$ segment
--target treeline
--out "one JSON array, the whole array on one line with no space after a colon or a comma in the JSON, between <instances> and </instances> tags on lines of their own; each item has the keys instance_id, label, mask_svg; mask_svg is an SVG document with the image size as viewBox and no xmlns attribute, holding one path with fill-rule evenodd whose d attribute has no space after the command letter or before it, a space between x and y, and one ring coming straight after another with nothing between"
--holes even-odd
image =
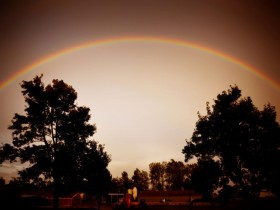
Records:
<instances>
[{"instance_id":1,"label":"treeline","mask_svg":"<svg viewBox=\"0 0 280 210\"><path fill-rule=\"evenodd\" d=\"M136 187L139 192L146 190L155 190L159 191L168 190L183 190L190 189L195 186L191 186L191 178L193 169L198 165L196 164L185 164L182 162L171 159L169 162L154 162L149 164L149 171L141 170L137 168L134 171L132 176L130 178L126 171L121 172L121 177L111 177L108 184L107 191L110 192L120 192L125 193L129 189ZM36 182L38 181L32 183L26 180L22 176L16 177L18 178L14 178L7 184L3 177L0 177L0 186L4 186L7 185L12 187L19 186L23 187L26 189L52 189L52 182L42 179L41 182ZM63 187L66 194L76 189L71 189L65 185ZM82 190L81 188L78 190Z\"/></svg>"},{"instance_id":2,"label":"treeline","mask_svg":"<svg viewBox=\"0 0 280 210\"><path fill-rule=\"evenodd\" d=\"M190 189L191 185L190 180L192 168L194 168L196 164L192 165L187 165L180 161L176 161L172 159L168 162L154 162L149 164L149 172L136 168L133 173L130 179L127 172L123 171L120 177L113 178L112 181L111 190L115 192L126 192L128 188L129 190L136 186L139 191L148 190L159 190L157 191L166 190L179 190Z\"/></svg>"}]
</instances>

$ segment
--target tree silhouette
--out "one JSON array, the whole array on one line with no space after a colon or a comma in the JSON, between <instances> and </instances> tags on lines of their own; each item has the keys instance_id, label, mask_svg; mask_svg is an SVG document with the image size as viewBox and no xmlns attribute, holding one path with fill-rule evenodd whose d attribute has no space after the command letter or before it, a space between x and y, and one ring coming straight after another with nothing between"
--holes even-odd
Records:
<instances>
[{"instance_id":1,"label":"tree silhouette","mask_svg":"<svg viewBox=\"0 0 280 210\"><path fill-rule=\"evenodd\" d=\"M9 128L13 131L13 145L6 144L1 147L1 161L8 159L15 162L18 156L23 164L25 162L30 162L30 167L22 170L18 174L27 182L32 183L36 183L42 180L53 182L54 202L54 209L58 208L59 197L63 185L69 189L80 189L83 185L82 183L86 180L95 186L99 185L103 182L109 181L100 177L106 175L107 179L110 175L106 168L110 160L109 156L105 153L102 146L98 146L97 143L88 138L94 134L96 127L88 122L90 119L89 108L77 106L75 102L77 98L77 93L72 87L61 80L53 80L51 84L45 86L42 81L42 76L36 76L32 81L25 81L21 82L22 92L26 103L24 116L16 113ZM98 183L94 180L97 176L100 183Z\"/></svg>"},{"instance_id":2,"label":"tree silhouette","mask_svg":"<svg viewBox=\"0 0 280 210\"><path fill-rule=\"evenodd\" d=\"M132 181L129 177L127 172L125 171L123 171L121 175L122 190L125 194L127 191L127 190L132 188Z\"/></svg>"},{"instance_id":3,"label":"tree silhouette","mask_svg":"<svg viewBox=\"0 0 280 210\"><path fill-rule=\"evenodd\" d=\"M166 162L160 163L161 162L157 162L153 163L150 163L149 166L150 172L149 172L151 184L153 189L158 190L163 190L165 187L165 176Z\"/></svg>"},{"instance_id":4,"label":"tree silhouette","mask_svg":"<svg viewBox=\"0 0 280 210\"><path fill-rule=\"evenodd\" d=\"M165 173L166 171L166 181L167 189L170 190L181 190L184 186L185 181L186 177L185 177L187 170L186 172L186 167L183 162L179 161L176 161L172 159L167 163Z\"/></svg>"},{"instance_id":5,"label":"tree silhouette","mask_svg":"<svg viewBox=\"0 0 280 210\"><path fill-rule=\"evenodd\" d=\"M2 177L0 177L0 187L6 186L5 185L5 179Z\"/></svg>"},{"instance_id":6,"label":"tree silhouette","mask_svg":"<svg viewBox=\"0 0 280 210\"><path fill-rule=\"evenodd\" d=\"M221 176L221 172L219 164L211 159L207 160L203 159L199 159L197 165L196 163L192 171L190 179L191 179L191 187L196 191L202 194L202 199L206 200L210 200L212 198L212 194L217 185L218 185L220 176Z\"/></svg>"},{"instance_id":7,"label":"tree silhouette","mask_svg":"<svg viewBox=\"0 0 280 210\"><path fill-rule=\"evenodd\" d=\"M75 189L84 189L84 191L90 194L96 195L98 203L98 209L100 209L101 201L102 196L107 195L110 188L111 182L112 177L107 167L110 161L111 160L107 154L104 150L104 146L99 144L94 141L89 141L87 146L80 155L81 161L81 166L80 171L75 175L79 174L83 178L82 183L84 187L79 186ZM74 184L75 182L75 176L74 178ZM78 184L80 183L75 183Z\"/></svg>"},{"instance_id":8,"label":"tree silhouette","mask_svg":"<svg viewBox=\"0 0 280 210\"><path fill-rule=\"evenodd\" d=\"M112 178L111 182L110 191L113 192L119 192L117 193L123 192L123 188L121 179L119 177L115 177L113 178Z\"/></svg>"},{"instance_id":9,"label":"tree silhouette","mask_svg":"<svg viewBox=\"0 0 280 210\"><path fill-rule=\"evenodd\" d=\"M254 106L250 97L242 98L240 89L236 86L231 86L229 90L223 92L217 96L211 108L208 102L206 107L207 113L204 117L198 113L198 119L196 127L190 140L186 141L186 145L182 151L185 156L185 162L195 157L199 160L207 160L211 159L217 163L219 163L223 173L220 180L223 186L233 184L237 191L241 192L244 198L249 199L254 199L258 196L261 189L266 188L279 192L279 184L280 150L280 134L279 125L276 121L276 115L275 108L269 104L264 106L263 110L260 111ZM274 186L278 186L277 190Z\"/></svg>"},{"instance_id":10,"label":"tree silhouette","mask_svg":"<svg viewBox=\"0 0 280 210\"><path fill-rule=\"evenodd\" d=\"M143 170L141 172L137 167L134 171L134 173L132 177L133 185L133 187L136 187L138 191L138 193L139 193L144 190L147 190L149 186L149 179L148 172L147 172Z\"/></svg>"}]
</instances>

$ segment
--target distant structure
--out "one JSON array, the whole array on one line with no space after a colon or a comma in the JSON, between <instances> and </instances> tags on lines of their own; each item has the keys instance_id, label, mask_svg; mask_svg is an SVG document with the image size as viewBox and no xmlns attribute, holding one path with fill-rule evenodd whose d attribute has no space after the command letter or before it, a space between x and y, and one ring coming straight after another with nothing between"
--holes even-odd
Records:
<instances>
[{"instance_id":1,"label":"distant structure","mask_svg":"<svg viewBox=\"0 0 280 210\"><path fill-rule=\"evenodd\" d=\"M157 205L161 204L178 205L184 205L189 204L192 200L201 199L202 195L192 190L185 190L183 191L143 191L139 194L138 199L139 200L144 199L148 206L149 205Z\"/></svg>"}]
</instances>

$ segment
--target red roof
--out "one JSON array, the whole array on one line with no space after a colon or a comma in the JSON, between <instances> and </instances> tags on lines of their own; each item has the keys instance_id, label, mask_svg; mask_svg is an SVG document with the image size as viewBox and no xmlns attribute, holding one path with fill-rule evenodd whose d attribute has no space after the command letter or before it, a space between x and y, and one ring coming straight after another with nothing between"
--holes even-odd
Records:
<instances>
[{"instance_id":1,"label":"red roof","mask_svg":"<svg viewBox=\"0 0 280 210\"><path fill-rule=\"evenodd\" d=\"M199 195L201 194L194 192L196 191L190 190L186 190L170 191L159 191L148 190L140 192L139 197L154 197L171 196L180 196Z\"/></svg>"}]
</instances>

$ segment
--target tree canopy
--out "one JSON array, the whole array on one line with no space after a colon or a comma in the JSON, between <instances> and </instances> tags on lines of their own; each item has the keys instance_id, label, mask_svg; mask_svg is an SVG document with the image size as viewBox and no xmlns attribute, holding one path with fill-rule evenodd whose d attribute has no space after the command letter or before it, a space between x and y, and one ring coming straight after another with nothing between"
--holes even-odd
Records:
<instances>
[{"instance_id":1,"label":"tree canopy","mask_svg":"<svg viewBox=\"0 0 280 210\"><path fill-rule=\"evenodd\" d=\"M133 183L133 187L136 187L139 193L144 190L148 190L149 186L149 176L147 171L142 170L140 171L137 167L134 171L132 178Z\"/></svg>"},{"instance_id":2,"label":"tree canopy","mask_svg":"<svg viewBox=\"0 0 280 210\"><path fill-rule=\"evenodd\" d=\"M172 159L166 165L165 173L166 173L166 185L167 190L180 190L184 188L185 186L187 172L187 168L184 164L184 163L180 161L176 161Z\"/></svg>"},{"instance_id":3,"label":"tree canopy","mask_svg":"<svg viewBox=\"0 0 280 210\"><path fill-rule=\"evenodd\" d=\"M164 190L165 184L165 172L166 164L168 163L164 162L160 163L161 162L153 162L155 163L150 163L149 166L150 172L149 170L150 177L150 181L153 189L156 190Z\"/></svg>"},{"instance_id":4,"label":"tree canopy","mask_svg":"<svg viewBox=\"0 0 280 210\"><path fill-rule=\"evenodd\" d=\"M25 182L35 184L42 181L52 183L54 187L54 207L58 208L58 198L63 188L75 190L83 188L85 182L90 183L91 189L100 190L102 185L108 186L102 189L108 189L111 177L110 172L106 169L110 161L110 157L104 150L104 146L99 144L90 138L95 133L96 129L95 125L89 123L90 117L90 108L83 106L76 106L77 93L73 88L62 80L53 80L51 84L45 86L40 75L35 77L32 81L24 81L21 83L22 91L26 104L23 115L16 113L9 128L13 131L12 134L13 139L12 145L6 144L1 146L1 161L8 159L16 162L18 157L22 163L26 162L30 163L29 167L19 171L20 178Z\"/></svg>"},{"instance_id":5,"label":"tree canopy","mask_svg":"<svg viewBox=\"0 0 280 210\"><path fill-rule=\"evenodd\" d=\"M229 185L234 186L237 192L241 193L243 198L253 199L257 197L261 189L268 189L279 195L280 147L280 131L278 122L276 120L276 114L275 107L268 104L264 106L263 110L259 110L253 103L250 97L242 97L240 89L236 86L231 86L229 90L223 92L217 96L211 108L208 102L206 106L207 113L204 117L198 112L198 120L191 139L186 141L186 144L182 151L185 156L186 162L196 157L200 161L212 160L220 165L221 174L219 178L219 184L214 185L212 191L216 188L220 187L224 188Z\"/></svg>"}]
</instances>

